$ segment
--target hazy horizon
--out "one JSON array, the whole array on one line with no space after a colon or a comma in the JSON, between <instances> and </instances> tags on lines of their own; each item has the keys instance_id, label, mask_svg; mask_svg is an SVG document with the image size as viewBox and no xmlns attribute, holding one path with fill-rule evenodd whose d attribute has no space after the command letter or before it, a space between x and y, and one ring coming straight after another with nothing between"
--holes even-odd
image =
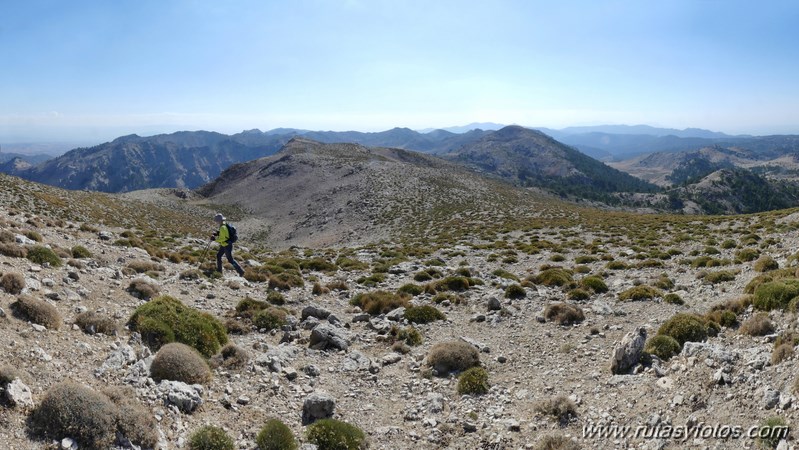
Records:
<instances>
[{"instance_id":1,"label":"hazy horizon","mask_svg":"<svg viewBox=\"0 0 799 450\"><path fill-rule=\"evenodd\" d=\"M642 124L675 129L700 128L735 135L799 134L799 51L794 44L799 36L799 3L781 0L758 5L740 0L648 2L631 1L546 3L511 0L492 2L460 1L310 0L263 2L253 0L212 3L178 0L167 2L111 2L79 0L72 2L21 2L4 6L0 40L0 99L0 143L78 141L99 143L127 134L147 135L201 129L231 134L247 129L294 128L343 131L380 131L395 127L442 128L475 122L513 123L554 129L609 124Z\"/></svg>"}]
</instances>

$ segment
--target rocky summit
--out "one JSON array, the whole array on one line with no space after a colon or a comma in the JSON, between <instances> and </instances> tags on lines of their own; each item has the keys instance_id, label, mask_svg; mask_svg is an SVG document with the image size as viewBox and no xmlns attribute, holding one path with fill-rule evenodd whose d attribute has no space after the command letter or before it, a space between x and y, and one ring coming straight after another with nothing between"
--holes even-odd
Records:
<instances>
[{"instance_id":1,"label":"rocky summit","mask_svg":"<svg viewBox=\"0 0 799 450\"><path fill-rule=\"evenodd\" d=\"M321 448L583 449L791 448L799 415L796 369L799 213L791 209L744 216L665 216L603 211L569 205L544 196L525 204L487 193L482 201L455 203L430 215L423 194L388 227L358 228L350 238L313 243L320 224L298 237L256 232L265 212L257 210L258 176L268 180L304 170L308 186L323 182L316 171L336 148L299 140L281 154L234 168L200 191L147 191L120 196L52 188L2 175L0 181L0 440L7 449L60 448L194 448L212 438L238 449L272 448L269 443ZM373 167L389 175L396 160L418 157L393 150L370 150L356 146L346 149L352 158L329 174L340 192L352 180L349 200L318 198L315 204L331 203L344 212L369 200L361 196ZM224 213L242 226L234 254L246 270L241 278L229 267L217 274L208 242L214 212L225 205L227 192L236 192L241 202ZM439 181L415 185L455 195L474 181L467 174L447 185L434 174L451 170L448 163L418 160L415 174ZM279 217L306 219L308 198L270 191L286 204ZM376 223L381 208L374 215L346 216L345 224ZM408 192L399 173L382 181L399 193ZM403 223L413 227L414 217L425 222L415 233L401 233ZM347 445L335 448L325 436Z\"/></svg>"}]
</instances>

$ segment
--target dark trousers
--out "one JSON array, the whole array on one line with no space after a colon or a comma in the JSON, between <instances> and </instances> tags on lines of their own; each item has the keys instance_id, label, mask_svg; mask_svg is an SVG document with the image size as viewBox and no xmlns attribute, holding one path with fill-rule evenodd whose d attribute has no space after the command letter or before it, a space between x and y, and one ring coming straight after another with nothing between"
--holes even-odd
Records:
<instances>
[{"instance_id":1,"label":"dark trousers","mask_svg":"<svg viewBox=\"0 0 799 450\"><path fill-rule=\"evenodd\" d=\"M220 246L216 256L217 262L217 271L221 273L222 271L222 256L225 255L228 261L233 266L236 271L240 276L244 274L244 271L234 259L232 255L233 244L231 243L225 246Z\"/></svg>"}]
</instances>

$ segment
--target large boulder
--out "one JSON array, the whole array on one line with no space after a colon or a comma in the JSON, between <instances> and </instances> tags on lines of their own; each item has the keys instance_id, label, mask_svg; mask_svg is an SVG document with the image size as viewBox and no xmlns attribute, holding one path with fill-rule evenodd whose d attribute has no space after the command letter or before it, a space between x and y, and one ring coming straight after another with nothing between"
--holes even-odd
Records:
<instances>
[{"instance_id":1,"label":"large boulder","mask_svg":"<svg viewBox=\"0 0 799 450\"><path fill-rule=\"evenodd\" d=\"M322 350L330 349L347 350L350 344L348 334L344 329L338 328L328 323L321 323L312 330L310 338L309 347L313 349Z\"/></svg>"},{"instance_id":2,"label":"large boulder","mask_svg":"<svg viewBox=\"0 0 799 450\"><path fill-rule=\"evenodd\" d=\"M629 372L639 361L642 355L647 337L647 333L645 327L639 327L632 332L626 334L620 343L614 348L611 360L611 372L614 374L624 374Z\"/></svg>"},{"instance_id":3,"label":"large boulder","mask_svg":"<svg viewBox=\"0 0 799 450\"><path fill-rule=\"evenodd\" d=\"M328 394L323 392L316 392L311 394L305 399L303 404L302 423L303 425L307 425L321 419L332 417L334 412L336 403L334 398Z\"/></svg>"}]
</instances>

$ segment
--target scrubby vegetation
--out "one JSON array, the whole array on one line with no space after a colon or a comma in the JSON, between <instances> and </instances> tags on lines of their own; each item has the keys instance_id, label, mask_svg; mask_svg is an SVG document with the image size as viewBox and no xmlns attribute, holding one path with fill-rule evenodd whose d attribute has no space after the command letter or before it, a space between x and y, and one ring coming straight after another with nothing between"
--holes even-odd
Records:
<instances>
[{"instance_id":1,"label":"scrubby vegetation","mask_svg":"<svg viewBox=\"0 0 799 450\"><path fill-rule=\"evenodd\" d=\"M188 450L235 450L235 444L231 437L221 428L210 425L206 425L193 432L188 440Z\"/></svg>"},{"instance_id":2,"label":"scrubby vegetation","mask_svg":"<svg viewBox=\"0 0 799 450\"><path fill-rule=\"evenodd\" d=\"M407 295L392 293L378 290L371 292L359 294L352 298L350 302L352 305L360 307L364 311L372 315L384 314L399 307L407 307L409 298Z\"/></svg>"},{"instance_id":3,"label":"scrubby vegetation","mask_svg":"<svg viewBox=\"0 0 799 450\"><path fill-rule=\"evenodd\" d=\"M480 365L479 354L476 348L472 345L460 340L454 340L435 343L427 355L427 365L433 368L439 375L443 376L453 372L459 372Z\"/></svg>"},{"instance_id":4,"label":"scrubby vegetation","mask_svg":"<svg viewBox=\"0 0 799 450\"><path fill-rule=\"evenodd\" d=\"M256 442L259 450L296 450L298 447L297 441L290 428L278 419L270 419L264 425L259 432L256 438Z\"/></svg>"},{"instance_id":5,"label":"scrubby vegetation","mask_svg":"<svg viewBox=\"0 0 799 450\"><path fill-rule=\"evenodd\" d=\"M683 313L678 313L663 324L658 330L657 334L672 337L681 347L687 342L701 342L706 340L709 334L709 328L708 321L703 317L695 314Z\"/></svg>"},{"instance_id":6,"label":"scrubby vegetation","mask_svg":"<svg viewBox=\"0 0 799 450\"><path fill-rule=\"evenodd\" d=\"M555 322L560 325L569 325L579 323L583 321L585 317L581 308L577 306L566 303L555 303L547 306L544 311L544 316L547 320Z\"/></svg>"},{"instance_id":7,"label":"scrubby vegetation","mask_svg":"<svg viewBox=\"0 0 799 450\"><path fill-rule=\"evenodd\" d=\"M484 368L480 367L472 367L461 373L458 379L457 392L462 395L479 395L486 394L490 387L488 380L488 374Z\"/></svg>"},{"instance_id":8,"label":"scrubby vegetation","mask_svg":"<svg viewBox=\"0 0 799 450\"><path fill-rule=\"evenodd\" d=\"M345 422L334 419L321 419L308 426L306 433L307 441L317 446L319 450L359 450L363 448L366 442L366 437L362 430L356 426Z\"/></svg>"},{"instance_id":9,"label":"scrubby vegetation","mask_svg":"<svg viewBox=\"0 0 799 450\"><path fill-rule=\"evenodd\" d=\"M30 322L55 330L59 329L62 322L62 319L57 309L53 306L46 302L27 295L20 295L17 299L11 306L19 317Z\"/></svg>"},{"instance_id":10,"label":"scrubby vegetation","mask_svg":"<svg viewBox=\"0 0 799 450\"><path fill-rule=\"evenodd\" d=\"M652 354L665 361L678 354L681 349L681 344L670 336L661 334L654 336L647 341L644 350L648 353Z\"/></svg>"},{"instance_id":11,"label":"scrubby vegetation","mask_svg":"<svg viewBox=\"0 0 799 450\"><path fill-rule=\"evenodd\" d=\"M446 320L446 316L439 310L433 306L427 305L420 306L410 306L406 308L404 315L405 319L412 323L420 324L424 324L440 320Z\"/></svg>"},{"instance_id":12,"label":"scrubby vegetation","mask_svg":"<svg viewBox=\"0 0 799 450\"><path fill-rule=\"evenodd\" d=\"M153 379L157 381L164 380L180 381L189 384L204 384L211 380L211 374L209 366L198 352L193 348L181 343L173 342L165 345L158 351L151 365L150 372Z\"/></svg>"},{"instance_id":13,"label":"scrubby vegetation","mask_svg":"<svg viewBox=\"0 0 799 450\"><path fill-rule=\"evenodd\" d=\"M128 323L131 329L140 333L145 343L155 351L165 344L172 342L179 342L193 347L206 357L213 356L223 344L227 343L227 335L225 327L216 319L208 313L204 313L188 307L175 298L168 296L161 296L137 308Z\"/></svg>"}]
</instances>

